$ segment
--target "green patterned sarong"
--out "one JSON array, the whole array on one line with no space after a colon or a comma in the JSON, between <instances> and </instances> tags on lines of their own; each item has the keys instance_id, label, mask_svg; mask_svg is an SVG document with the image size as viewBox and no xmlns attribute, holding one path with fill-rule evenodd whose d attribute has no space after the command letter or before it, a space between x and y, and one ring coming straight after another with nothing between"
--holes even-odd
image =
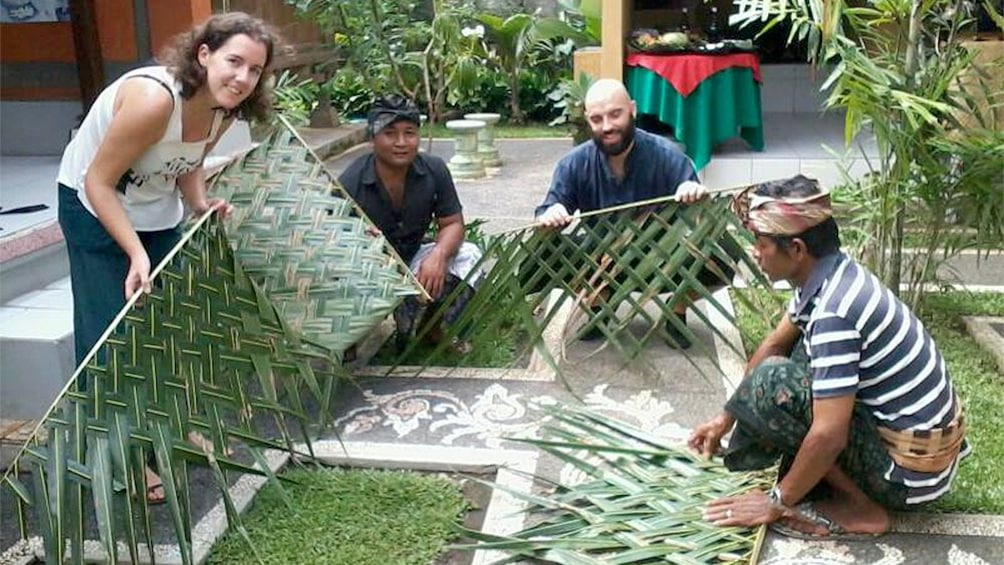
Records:
<instances>
[{"instance_id":1,"label":"green patterned sarong","mask_svg":"<svg viewBox=\"0 0 1004 565\"><path fill-rule=\"evenodd\" d=\"M742 382L726 405L726 410L737 419L737 424L725 456L725 465L731 470L746 470L764 468L782 460L782 473L793 460L812 423L812 397L809 361L800 342L790 359L776 357L765 360ZM906 507L907 489L904 485L887 481L884 477L893 463L879 435L875 420L865 406L857 402L853 413L848 444L838 458L837 464L870 498L886 508L901 509Z\"/></svg>"}]
</instances>

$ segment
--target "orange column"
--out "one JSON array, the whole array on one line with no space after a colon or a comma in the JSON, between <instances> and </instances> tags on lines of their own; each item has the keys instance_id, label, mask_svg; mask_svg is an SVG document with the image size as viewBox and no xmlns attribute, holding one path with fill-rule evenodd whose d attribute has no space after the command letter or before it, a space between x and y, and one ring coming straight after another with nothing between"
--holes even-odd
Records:
<instances>
[{"instance_id":1,"label":"orange column","mask_svg":"<svg viewBox=\"0 0 1004 565\"><path fill-rule=\"evenodd\" d=\"M209 17L212 13L211 0L147 0L147 10L150 29L150 38L152 51L155 55L177 34L188 30L196 24L200 23Z\"/></svg>"}]
</instances>

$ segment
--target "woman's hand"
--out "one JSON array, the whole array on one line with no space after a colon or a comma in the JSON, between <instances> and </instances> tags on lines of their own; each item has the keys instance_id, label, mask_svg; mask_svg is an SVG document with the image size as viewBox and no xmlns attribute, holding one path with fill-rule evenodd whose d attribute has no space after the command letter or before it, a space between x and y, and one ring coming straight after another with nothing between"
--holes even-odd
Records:
<instances>
[{"instance_id":1,"label":"woman's hand","mask_svg":"<svg viewBox=\"0 0 1004 565\"><path fill-rule=\"evenodd\" d=\"M221 220L226 220L233 212L233 206L223 198L208 198L199 203L192 206L193 211L198 217L210 210L216 210L218 215Z\"/></svg>"},{"instance_id":2,"label":"woman's hand","mask_svg":"<svg viewBox=\"0 0 1004 565\"><path fill-rule=\"evenodd\" d=\"M145 250L140 250L130 257L130 265L124 283L124 289L126 301L130 300L137 292L150 293L152 288L150 278L151 267L149 258Z\"/></svg>"}]
</instances>

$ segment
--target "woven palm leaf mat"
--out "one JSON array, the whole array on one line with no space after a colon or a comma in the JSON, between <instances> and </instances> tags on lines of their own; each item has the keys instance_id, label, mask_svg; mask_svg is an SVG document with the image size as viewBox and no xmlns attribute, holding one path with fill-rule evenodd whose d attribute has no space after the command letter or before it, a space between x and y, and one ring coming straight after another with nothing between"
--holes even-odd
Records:
<instances>
[{"instance_id":1,"label":"woven palm leaf mat","mask_svg":"<svg viewBox=\"0 0 1004 565\"><path fill-rule=\"evenodd\" d=\"M293 442L308 444L331 419L330 406L341 371L337 355L393 310L403 296L420 292L406 267L381 238L366 233L371 224L334 181L301 138L287 124L257 148L225 168L214 182L216 193L229 199L238 209L227 225L231 240L209 215L198 220L154 274L155 292L128 303L73 376L3 478L5 501L14 500L22 537L41 534L49 559L81 558L84 538L100 537L105 552L137 560L143 540L155 540L146 498L145 466L154 463L164 482L167 516L158 521L172 525L182 560L191 561L192 497L189 469L193 464L207 467L207 476L221 491L229 518L240 521L226 488L240 472L272 475L264 461L264 449L292 449Z\"/></svg>"},{"instance_id":2,"label":"woven palm leaf mat","mask_svg":"<svg viewBox=\"0 0 1004 565\"><path fill-rule=\"evenodd\" d=\"M372 224L332 177L323 164L291 126L276 129L272 136L242 158L231 163L217 176L212 188L213 193L230 201L236 210L227 223L228 235L241 265L275 305L289 326L306 338L340 353L361 338L392 311L404 296L418 294L419 288L408 270L382 236L376 238L366 232Z\"/></svg>"},{"instance_id":3,"label":"woven palm leaf mat","mask_svg":"<svg viewBox=\"0 0 1004 565\"><path fill-rule=\"evenodd\" d=\"M614 349L627 362L638 358L650 341L673 342L666 324L692 341L693 349L683 352L688 359L695 355L716 360L711 340L698 340L686 323L670 314L679 305L689 305L692 297L709 299L715 287L730 284L733 272L762 281L758 270L743 249L741 221L730 209L731 198L718 197L685 207L667 198L611 208L590 213L572 227L560 232L529 226L489 237L480 267L486 272L471 300L448 330L448 337L465 340L473 349L496 347L498 333L511 330L513 326L526 333L516 359L525 358L527 350L535 347L552 369L562 373L561 361L541 346L542 339L566 305L574 305L571 320L563 326L562 342L571 343L590 329L603 337L598 347ZM703 309L690 308L688 314L726 342L731 343ZM436 323L461 295L459 287L430 318ZM417 350L424 334L420 334L396 361L400 364ZM424 358L426 364L452 343L446 338ZM731 323L733 315L711 299L709 306ZM699 276L703 265L718 280L717 284Z\"/></svg>"},{"instance_id":4,"label":"woven palm leaf mat","mask_svg":"<svg viewBox=\"0 0 1004 565\"><path fill-rule=\"evenodd\" d=\"M338 378L330 351L302 340L236 260L221 226L207 216L187 234L158 270L154 292L127 305L41 423L49 441L32 438L4 478L3 486L15 494L19 521L26 526L30 511L39 530L22 534L42 534L48 555L56 557L65 546L55 540L69 540L68 548L77 556L85 535L84 516L91 516L107 551L113 551L112 538L126 540L131 546L124 555L136 561L139 540L153 538L144 496L126 496L127 492L144 493L144 462L154 460L165 485L166 508L183 556L188 552L192 518L189 470L192 465L206 466L227 501L226 488L235 473L260 473L252 465L264 466L264 449L283 449L315 437L328 415ZM211 458L189 439L191 431L236 453L229 455L219 448Z\"/></svg>"}]
</instances>

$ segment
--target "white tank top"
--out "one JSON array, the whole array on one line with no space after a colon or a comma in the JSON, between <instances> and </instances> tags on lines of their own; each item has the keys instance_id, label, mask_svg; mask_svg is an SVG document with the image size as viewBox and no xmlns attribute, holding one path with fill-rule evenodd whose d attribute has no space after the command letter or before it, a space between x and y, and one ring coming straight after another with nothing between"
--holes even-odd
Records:
<instances>
[{"instance_id":1,"label":"white tank top","mask_svg":"<svg viewBox=\"0 0 1004 565\"><path fill-rule=\"evenodd\" d=\"M58 182L77 191L78 198L91 214L96 215L83 189L86 173L111 122L117 90L128 79L141 76L158 81L171 91L175 103L164 136L146 151L125 173L116 185L118 196L134 229L138 231L153 231L173 228L181 222L184 211L176 182L178 177L193 170L202 163L207 143L216 137L224 116L222 111L216 112L209 136L204 140L193 142L182 142L182 101L179 84L163 65L130 70L106 88L98 97L83 121L77 133L64 150L58 176Z\"/></svg>"}]
</instances>

